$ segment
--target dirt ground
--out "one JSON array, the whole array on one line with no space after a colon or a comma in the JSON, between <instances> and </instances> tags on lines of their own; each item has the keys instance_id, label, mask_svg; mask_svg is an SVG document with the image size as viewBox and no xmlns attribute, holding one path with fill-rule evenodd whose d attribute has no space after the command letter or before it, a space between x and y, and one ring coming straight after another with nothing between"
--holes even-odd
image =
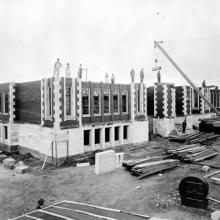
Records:
<instances>
[{"instance_id":1,"label":"dirt ground","mask_svg":"<svg viewBox=\"0 0 220 220\"><path fill-rule=\"evenodd\" d=\"M78 168L72 167L60 168L56 169L48 167L45 170L41 171L42 162L39 161L33 165L30 173L24 174L15 174L14 170L9 170L0 165L0 219L2 220L14 217L36 209L37 201L42 197L45 201L45 206L50 205L63 200L69 200L88 203L134 212L151 216L169 217L169 219L182 220L197 220L210 219L210 213L220 207L210 201L209 209L205 211L181 206L178 191L178 186L180 181L185 175L192 174L206 175L201 170L201 165L181 164L178 168L165 172L161 175L156 175L140 180L133 176L122 168L117 169L116 171L109 174L98 176L94 174L94 166ZM157 142L150 142L146 147L149 153L155 151L161 152L162 148L176 144L163 139L158 139ZM210 196L214 198L220 199L220 191L219 186L210 183ZM220 143L216 143L214 148L218 149ZM210 161L220 161L219 158ZM212 168L210 172L215 171Z\"/></svg>"}]
</instances>

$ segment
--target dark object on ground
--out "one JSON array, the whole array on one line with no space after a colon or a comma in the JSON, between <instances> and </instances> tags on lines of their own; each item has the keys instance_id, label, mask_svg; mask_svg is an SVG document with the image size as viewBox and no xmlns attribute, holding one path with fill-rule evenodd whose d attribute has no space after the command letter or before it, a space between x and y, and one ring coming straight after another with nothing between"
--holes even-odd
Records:
<instances>
[{"instance_id":1,"label":"dark object on ground","mask_svg":"<svg viewBox=\"0 0 220 220\"><path fill-rule=\"evenodd\" d=\"M36 208L37 209L42 209L42 208L44 204L44 200L43 199L39 199L41 200L38 200L37 204L38 202L38 204Z\"/></svg>"},{"instance_id":2,"label":"dark object on ground","mask_svg":"<svg viewBox=\"0 0 220 220\"><path fill-rule=\"evenodd\" d=\"M220 134L220 117L213 117L215 118L202 119L199 125L199 129L200 131L209 132L213 132L217 134Z\"/></svg>"},{"instance_id":3,"label":"dark object on ground","mask_svg":"<svg viewBox=\"0 0 220 220\"><path fill-rule=\"evenodd\" d=\"M69 201L64 201L48 207L44 208L43 207L44 212L36 210L36 211L29 213L27 213L19 217L12 219L15 220L34 219L32 218L45 220L52 219L60 220L69 219L76 219L80 220L91 219L103 219L134 220L146 220L151 218L149 216L126 212L121 210L111 209L104 207L82 203ZM100 216L98 217L95 216Z\"/></svg>"},{"instance_id":4,"label":"dark object on ground","mask_svg":"<svg viewBox=\"0 0 220 220\"><path fill-rule=\"evenodd\" d=\"M185 134L186 127L187 123L186 125L186 121L185 119L182 123L183 134L184 133Z\"/></svg>"},{"instance_id":5,"label":"dark object on ground","mask_svg":"<svg viewBox=\"0 0 220 220\"><path fill-rule=\"evenodd\" d=\"M209 191L209 186L207 180L203 178L194 176L188 176L181 180L180 184L179 185L179 192L181 199L181 205L197 208L202 209L207 209L208 204L208 200L207 196Z\"/></svg>"}]
</instances>

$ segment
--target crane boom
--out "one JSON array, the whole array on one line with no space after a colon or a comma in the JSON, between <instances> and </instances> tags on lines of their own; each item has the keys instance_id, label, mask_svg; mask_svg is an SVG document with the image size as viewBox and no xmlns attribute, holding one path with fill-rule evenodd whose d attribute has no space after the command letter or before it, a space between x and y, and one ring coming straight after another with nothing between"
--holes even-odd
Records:
<instances>
[{"instance_id":1,"label":"crane boom","mask_svg":"<svg viewBox=\"0 0 220 220\"><path fill-rule=\"evenodd\" d=\"M159 47L158 48L172 64L177 70L184 78L192 87L199 95L208 105L209 107L215 111L216 115L220 116L220 113L211 103L199 90L194 84L188 77L180 68L168 54L159 43L162 43L160 42L154 41L154 43L155 47Z\"/></svg>"}]
</instances>

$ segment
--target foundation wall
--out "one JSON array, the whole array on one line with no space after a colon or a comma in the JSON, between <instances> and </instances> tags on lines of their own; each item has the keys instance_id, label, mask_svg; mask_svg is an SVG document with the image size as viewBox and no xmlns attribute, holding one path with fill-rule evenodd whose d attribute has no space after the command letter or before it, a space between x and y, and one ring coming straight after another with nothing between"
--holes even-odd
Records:
<instances>
[{"instance_id":1,"label":"foundation wall","mask_svg":"<svg viewBox=\"0 0 220 220\"><path fill-rule=\"evenodd\" d=\"M47 154L50 156L52 156L52 150L50 150L53 138L52 130L48 128L39 126L38 125L28 124L18 124L18 145L22 147L28 151L28 149L30 149L29 153L30 152L36 157L41 157L38 155L43 154Z\"/></svg>"},{"instance_id":2,"label":"foundation wall","mask_svg":"<svg viewBox=\"0 0 220 220\"><path fill-rule=\"evenodd\" d=\"M154 134L157 134L162 136L163 137L168 137L171 131L175 129L175 119L173 118L161 118L163 119L158 118L154 118L153 121L153 130Z\"/></svg>"},{"instance_id":3,"label":"foundation wall","mask_svg":"<svg viewBox=\"0 0 220 220\"><path fill-rule=\"evenodd\" d=\"M138 121L134 121L132 125L131 123L131 128L130 130L131 134L130 139L131 143L135 144L136 143L140 143L149 141L149 125L148 121L141 121L143 122Z\"/></svg>"}]
</instances>

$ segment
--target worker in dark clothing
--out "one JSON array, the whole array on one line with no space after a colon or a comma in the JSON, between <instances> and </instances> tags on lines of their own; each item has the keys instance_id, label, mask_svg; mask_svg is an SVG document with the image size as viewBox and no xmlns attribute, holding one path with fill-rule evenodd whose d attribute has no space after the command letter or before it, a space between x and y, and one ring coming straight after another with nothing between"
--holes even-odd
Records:
<instances>
[{"instance_id":1,"label":"worker in dark clothing","mask_svg":"<svg viewBox=\"0 0 220 220\"><path fill-rule=\"evenodd\" d=\"M186 117L182 123L183 133L185 133L187 123L186 122Z\"/></svg>"},{"instance_id":2,"label":"worker in dark clothing","mask_svg":"<svg viewBox=\"0 0 220 220\"><path fill-rule=\"evenodd\" d=\"M42 209L42 208L44 204L44 200L43 199L39 199L41 200L38 200L37 204L38 202L38 204L36 208L37 209Z\"/></svg>"}]
</instances>

